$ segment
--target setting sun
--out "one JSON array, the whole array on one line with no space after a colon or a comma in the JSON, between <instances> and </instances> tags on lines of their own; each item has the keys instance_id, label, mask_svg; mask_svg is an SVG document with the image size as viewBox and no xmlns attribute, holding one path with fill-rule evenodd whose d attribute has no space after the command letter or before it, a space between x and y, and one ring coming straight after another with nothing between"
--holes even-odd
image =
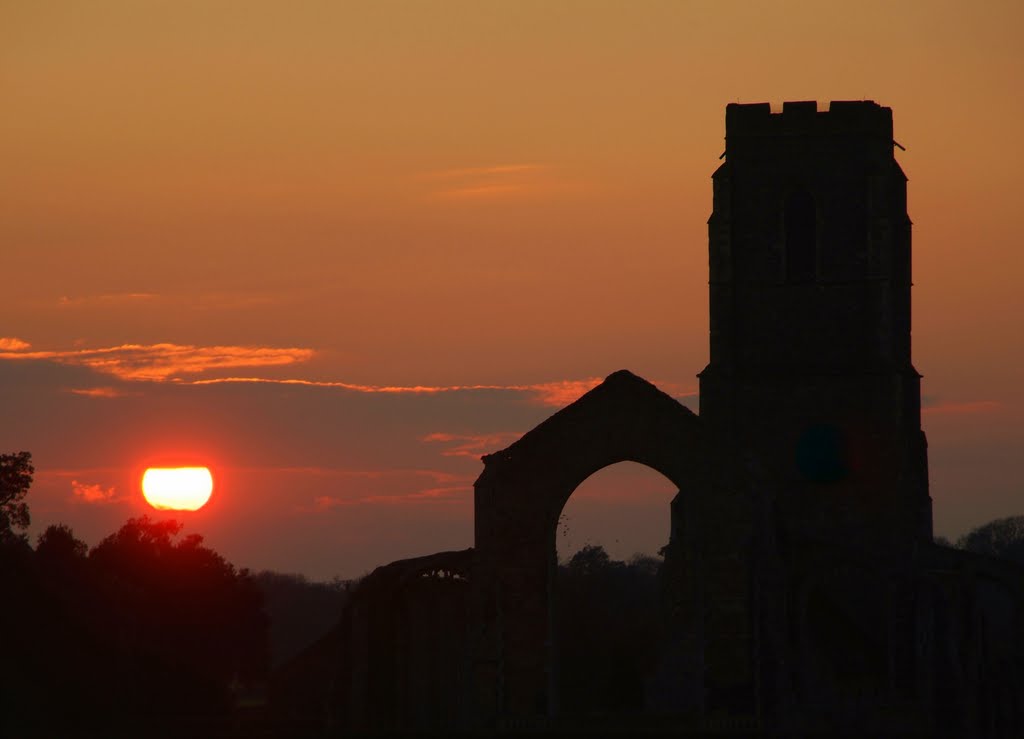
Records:
<instances>
[{"instance_id":1,"label":"setting sun","mask_svg":"<svg viewBox=\"0 0 1024 739\"><path fill-rule=\"evenodd\" d=\"M183 467L181 468L148 468L142 477L142 491L147 502L156 509L183 510L198 510L207 503L211 495L213 486L212 475L207 467Z\"/></svg>"}]
</instances>

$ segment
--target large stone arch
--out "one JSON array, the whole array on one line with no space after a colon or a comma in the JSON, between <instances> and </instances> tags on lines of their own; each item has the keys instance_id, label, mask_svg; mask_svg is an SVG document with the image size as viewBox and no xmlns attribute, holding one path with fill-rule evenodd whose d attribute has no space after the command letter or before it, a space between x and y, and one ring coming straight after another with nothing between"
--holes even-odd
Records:
<instances>
[{"instance_id":1,"label":"large stone arch","mask_svg":"<svg viewBox=\"0 0 1024 739\"><path fill-rule=\"evenodd\" d=\"M483 716L529 725L556 711L550 621L557 519L565 503L581 482L602 468L626 460L652 467L681 490L672 503L672 528L669 559L676 576L672 607L679 614L680 672L702 682L716 667L707 663L705 652L712 641L731 642L716 668L720 678L749 671L750 630L748 554L752 519L748 496L725 490L713 478L713 449L697 416L653 385L626 371L620 371L501 451L484 458L485 468L475 484L475 576L480 629L476 646L477 684L480 691L475 700ZM724 605L723 618L716 622L728 632L716 640L704 632L704 572L712 565L716 590L728 590L728 598L716 599L716 609ZM694 701L703 701L704 687L691 685L688 691ZM710 549L700 530L710 527L714 534Z\"/></svg>"}]
</instances>

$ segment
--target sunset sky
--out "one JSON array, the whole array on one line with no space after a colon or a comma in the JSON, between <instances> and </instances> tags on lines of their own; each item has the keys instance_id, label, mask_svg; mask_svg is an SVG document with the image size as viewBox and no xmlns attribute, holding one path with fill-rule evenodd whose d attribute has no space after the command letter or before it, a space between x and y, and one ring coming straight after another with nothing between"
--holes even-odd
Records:
<instances>
[{"instance_id":1,"label":"sunset sky","mask_svg":"<svg viewBox=\"0 0 1024 739\"><path fill-rule=\"evenodd\" d=\"M0 452L30 450L38 469L29 502L34 536L50 523L65 522L91 545L149 509L138 486L150 464L207 464L215 476L214 498L199 512L173 514L236 565L305 573L314 578L353 577L389 560L472 545L472 482L482 469L479 456L507 445L610 372L627 367L697 409L697 374L708 361L707 220L729 102L871 99L892 108L914 226L914 361L922 380L936 533L952 537L992 518L1024 512L1024 247L1020 214L1024 203L1024 5L1019 2L449 2L12 0L0 4L0 399ZM570 503L566 538L606 543L620 557L665 543L671 486L656 474L624 465L596 474Z\"/></svg>"}]
</instances>

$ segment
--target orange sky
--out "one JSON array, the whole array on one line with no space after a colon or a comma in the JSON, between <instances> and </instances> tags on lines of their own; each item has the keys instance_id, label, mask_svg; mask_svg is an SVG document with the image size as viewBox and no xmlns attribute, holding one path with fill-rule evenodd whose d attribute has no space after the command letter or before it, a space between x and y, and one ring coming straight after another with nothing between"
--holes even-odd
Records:
<instances>
[{"instance_id":1,"label":"orange sky","mask_svg":"<svg viewBox=\"0 0 1024 739\"><path fill-rule=\"evenodd\" d=\"M480 469L478 454L506 445L595 379L624 366L666 387L695 408L695 376L707 360L707 220L728 102L870 98L893 108L914 223L914 362L923 375L937 533L953 535L996 516L1023 512L1024 474L1016 460L1024 446L1021 375L1024 347L1019 173L1024 169L1024 53L1017 38L1024 16L1020 3L874 2L847 4L808 2L239 2L11 2L0 5L0 242L5 278L0 301L0 390L9 420L0 430L0 450L33 450L39 471L30 502L37 524L66 521L91 543L142 510L136 477L147 460L187 454L210 459L220 487L208 509L183 520L239 565L351 576L389 559L471 544L471 482ZM321 384L189 383L229 377L300 380ZM385 387L434 388L435 392L375 392ZM641 494L663 505L671 490ZM607 489L624 487L611 470ZM619 501L629 515L644 506Z\"/></svg>"}]
</instances>

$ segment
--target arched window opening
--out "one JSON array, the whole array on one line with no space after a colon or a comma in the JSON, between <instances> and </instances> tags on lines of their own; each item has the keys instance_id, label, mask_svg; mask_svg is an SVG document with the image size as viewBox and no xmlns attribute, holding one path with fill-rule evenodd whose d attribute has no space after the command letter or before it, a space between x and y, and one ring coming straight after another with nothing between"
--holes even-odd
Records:
<instances>
[{"instance_id":1,"label":"arched window opening","mask_svg":"<svg viewBox=\"0 0 1024 739\"><path fill-rule=\"evenodd\" d=\"M627 560L636 554L656 556L659 549L667 543L669 531L669 504L678 490L665 476L649 467L633 462L622 462L597 471L577 487L564 507L559 521L556 544L559 563L567 563L572 556L586 545L603 547L612 559Z\"/></svg>"},{"instance_id":2,"label":"arched window opening","mask_svg":"<svg viewBox=\"0 0 1024 739\"><path fill-rule=\"evenodd\" d=\"M791 194L786 203L785 214L786 260L787 282L810 282L816 278L817 244L817 213L814 199L806 190L800 189Z\"/></svg>"},{"instance_id":3,"label":"arched window opening","mask_svg":"<svg viewBox=\"0 0 1024 739\"><path fill-rule=\"evenodd\" d=\"M670 532L670 503L678 489L657 471L632 462L622 462L595 473L576 489L563 510L556 533L559 563L555 586L553 620L559 713L569 715L641 714L658 709L659 672L666 672L664 663L666 625L662 597L662 550L668 543Z\"/></svg>"}]
</instances>

